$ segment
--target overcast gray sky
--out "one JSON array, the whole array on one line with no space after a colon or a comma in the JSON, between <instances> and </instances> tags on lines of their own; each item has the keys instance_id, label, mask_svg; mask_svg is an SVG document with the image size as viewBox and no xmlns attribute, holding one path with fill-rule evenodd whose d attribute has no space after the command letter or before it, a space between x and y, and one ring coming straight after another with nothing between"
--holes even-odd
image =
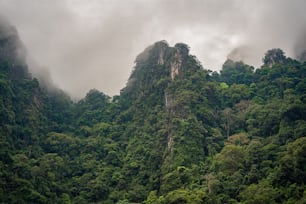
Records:
<instances>
[{"instance_id":1,"label":"overcast gray sky","mask_svg":"<svg viewBox=\"0 0 306 204\"><path fill-rule=\"evenodd\" d=\"M6 17L17 29L21 38L28 50L30 66L33 72L42 69L45 73L49 72L55 84L74 97L78 98L83 97L89 89L95 88L109 95L119 94L120 89L124 87L133 68L135 57L148 46L159 40L167 40L171 46L178 42L183 42L191 46L191 53L197 56L206 69L219 70L229 54L233 57L244 61L257 67L261 65L261 59L266 51L271 48L282 48L288 56L293 56L302 50L306 48L306 0L300 0L0 0L0 13Z\"/></svg>"}]
</instances>

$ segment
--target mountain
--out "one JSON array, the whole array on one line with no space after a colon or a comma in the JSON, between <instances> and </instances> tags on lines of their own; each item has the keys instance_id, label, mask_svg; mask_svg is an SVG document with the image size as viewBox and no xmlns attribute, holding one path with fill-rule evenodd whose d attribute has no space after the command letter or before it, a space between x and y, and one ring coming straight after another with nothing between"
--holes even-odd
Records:
<instances>
[{"instance_id":1,"label":"mountain","mask_svg":"<svg viewBox=\"0 0 306 204\"><path fill-rule=\"evenodd\" d=\"M0 63L1 111L1 136L5 138L4 142L12 141L10 145L16 145L20 147L26 144L32 143L34 138L34 132L38 132L40 124L41 118L40 118L42 95L40 91L39 85L37 80L31 78L27 65L24 63L25 57L25 49L19 39L16 29L5 22L1 19L0 26L1 31L0 36ZM36 113L34 118L31 113Z\"/></svg>"},{"instance_id":2,"label":"mountain","mask_svg":"<svg viewBox=\"0 0 306 204\"><path fill-rule=\"evenodd\" d=\"M306 203L306 136L306 80L306 64L287 57L281 49L271 49L265 54L263 67L255 68L242 62L227 60L219 73L204 69L195 56L190 55L188 45L178 42L173 48L165 41L156 42L136 57L136 64L126 86L121 91L120 95L112 98L97 90L90 90L84 99L74 103L60 90L50 92L42 86L38 80L32 77L25 62L26 52L19 40L17 30L5 22L0 22L0 90L1 94L0 119L0 203L143 203L147 204L204 203Z\"/></svg>"}]
</instances>

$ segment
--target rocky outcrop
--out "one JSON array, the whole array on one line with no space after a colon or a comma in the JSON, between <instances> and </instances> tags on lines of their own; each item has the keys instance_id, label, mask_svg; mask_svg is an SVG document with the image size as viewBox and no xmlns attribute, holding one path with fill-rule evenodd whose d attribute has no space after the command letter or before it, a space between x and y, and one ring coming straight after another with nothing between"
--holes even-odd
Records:
<instances>
[{"instance_id":1,"label":"rocky outcrop","mask_svg":"<svg viewBox=\"0 0 306 204\"><path fill-rule=\"evenodd\" d=\"M171 80L174 80L176 76L180 75L179 74L179 71L181 67L182 63L182 58L180 53L178 52L176 52L174 56L174 60L175 61L171 62L170 71Z\"/></svg>"}]
</instances>

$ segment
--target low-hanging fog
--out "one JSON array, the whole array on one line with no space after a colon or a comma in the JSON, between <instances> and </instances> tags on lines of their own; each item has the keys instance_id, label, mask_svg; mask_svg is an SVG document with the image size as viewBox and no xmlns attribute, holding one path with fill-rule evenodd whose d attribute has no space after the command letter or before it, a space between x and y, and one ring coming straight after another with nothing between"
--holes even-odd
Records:
<instances>
[{"instance_id":1,"label":"low-hanging fog","mask_svg":"<svg viewBox=\"0 0 306 204\"><path fill-rule=\"evenodd\" d=\"M133 68L136 56L148 46L159 40L167 40L171 46L178 42L183 42L191 46L191 53L197 56L205 68L218 71L227 57L237 60L242 60L257 67L261 65L261 60L265 52L271 48L280 48L284 50L287 56L295 57L300 55L306 48L306 0L259 0L255 1L247 0L220 0L216 1L204 0L55 0L0 0L0 14L7 18L17 29L20 37L28 51L28 62L33 73L48 73L55 84L75 98L83 97L89 89L95 88L109 95L115 95L124 87Z\"/></svg>"}]
</instances>

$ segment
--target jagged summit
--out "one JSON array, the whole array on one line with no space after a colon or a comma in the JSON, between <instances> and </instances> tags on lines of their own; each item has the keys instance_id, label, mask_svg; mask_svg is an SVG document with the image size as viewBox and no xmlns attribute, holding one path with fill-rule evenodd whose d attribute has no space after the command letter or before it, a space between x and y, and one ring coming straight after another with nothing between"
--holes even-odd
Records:
<instances>
[{"instance_id":1,"label":"jagged summit","mask_svg":"<svg viewBox=\"0 0 306 204\"><path fill-rule=\"evenodd\" d=\"M173 47L169 46L168 42L164 40L163 41L159 41L148 47L141 53L137 56L135 62L136 64L132 73L129 79L126 88L122 89L122 93L136 90L143 89L154 86L154 84L161 80L164 80L170 82L178 78L182 79L187 77L189 72L192 72L201 68L201 66L198 61L194 56L189 55L189 46L183 43L178 43Z\"/></svg>"},{"instance_id":2,"label":"jagged summit","mask_svg":"<svg viewBox=\"0 0 306 204\"><path fill-rule=\"evenodd\" d=\"M159 53L163 53L165 50L169 48L169 44L164 40L156 42L152 45L148 46L144 51L137 56L135 62L137 67L137 64L145 63L151 56L152 58L152 52L154 52L154 51Z\"/></svg>"},{"instance_id":3,"label":"jagged summit","mask_svg":"<svg viewBox=\"0 0 306 204\"><path fill-rule=\"evenodd\" d=\"M168 42L164 40L163 41L159 41L148 47L141 53L137 56L135 62L136 62L135 71L144 65L148 65L149 62L151 66L160 65L170 65L171 69L176 69L171 71L175 72L179 72L178 71L177 69L181 67L182 63L189 55L189 46L183 43L178 43L173 47L169 46ZM174 76L172 75L172 80Z\"/></svg>"}]
</instances>

